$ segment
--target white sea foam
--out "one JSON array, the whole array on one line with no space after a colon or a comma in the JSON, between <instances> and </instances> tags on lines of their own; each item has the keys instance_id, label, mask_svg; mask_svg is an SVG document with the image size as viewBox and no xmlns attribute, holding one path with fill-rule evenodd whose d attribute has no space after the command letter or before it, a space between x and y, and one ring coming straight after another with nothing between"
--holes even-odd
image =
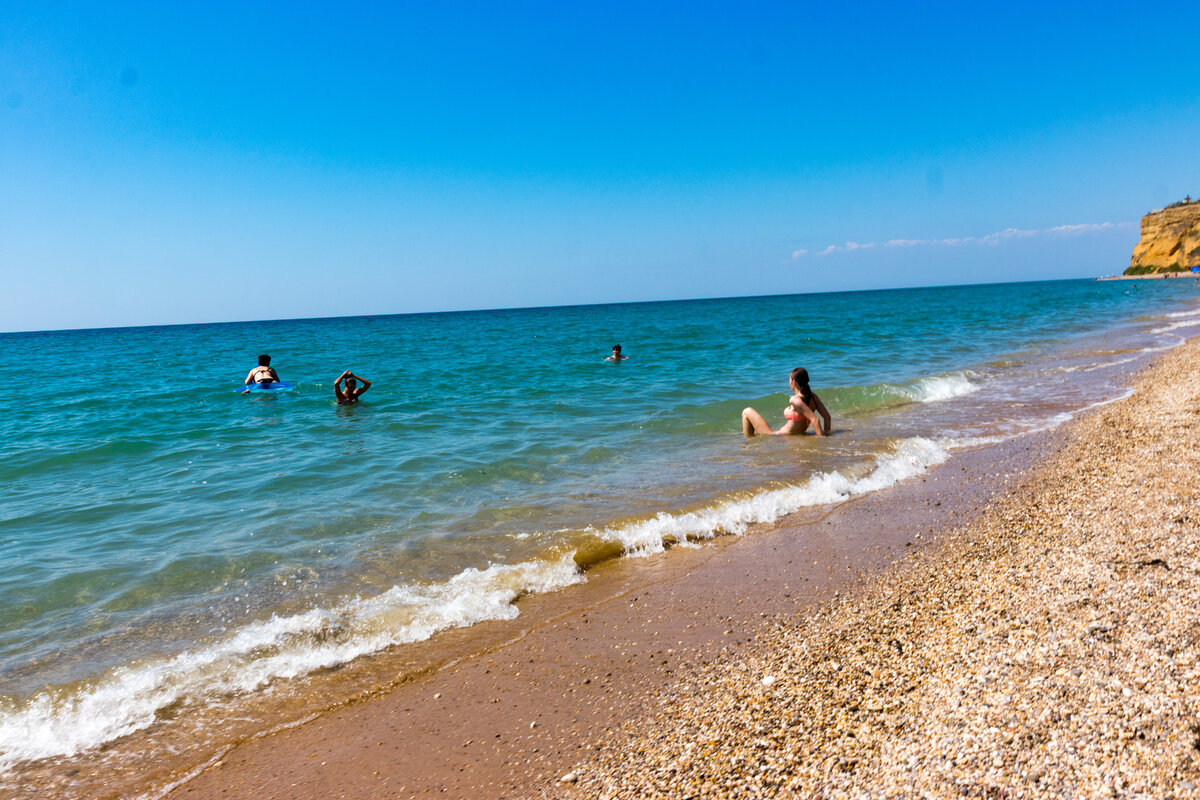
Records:
<instances>
[{"instance_id":1,"label":"white sea foam","mask_svg":"<svg viewBox=\"0 0 1200 800\"><path fill-rule=\"evenodd\" d=\"M1134 392L1134 388L1128 386L1119 394L1111 398L1099 400L1089 404L1073 412L1070 416L1077 416L1090 410L1108 405L1130 397Z\"/></svg>"},{"instance_id":2,"label":"white sea foam","mask_svg":"<svg viewBox=\"0 0 1200 800\"><path fill-rule=\"evenodd\" d=\"M1168 318L1200 317L1200 309L1193 309L1193 310L1178 312L1167 313L1160 316Z\"/></svg>"},{"instance_id":3,"label":"white sea foam","mask_svg":"<svg viewBox=\"0 0 1200 800\"><path fill-rule=\"evenodd\" d=\"M1188 316L1189 318L1180 320L1152 329L1151 333L1156 334L1165 334L1182 328L1193 327L1200 325L1200 318Z\"/></svg>"},{"instance_id":4,"label":"white sea foam","mask_svg":"<svg viewBox=\"0 0 1200 800\"><path fill-rule=\"evenodd\" d=\"M1133 394L1133 388L1126 388L1124 391L1110 398L1099 400L1070 412L1061 412L1034 424L1024 427L1016 432L1013 436L1023 436L1056 429L1062 425L1089 411L1123 400Z\"/></svg>"},{"instance_id":5,"label":"white sea foam","mask_svg":"<svg viewBox=\"0 0 1200 800\"><path fill-rule=\"evenodd\" d=\"M1135 361L1137 357L1127 357L1129 358L1117 359L1089 365L1081 365L1061 367L1050 370L1051 373L1090 372L1117 366Z\"/></svg>"},{"instance_id":6,"label":"white sea foam","mask_svg":"<svg viewBox=\"0 0 1200 800\"><path fill-rule=\"evenodd\" d=\"M1031 421L1014 421L1010 423L1012 429L1011 433L943 439L941 440L946 449L952 451L980 447L997 444L1016 438L1053 430L1087 412L1125 399L1133 394L1133 388L1127 388L1113 397L1096 401L1073 411L1058 413L1044 419Z\"/></svg>"},{"instance_id":7,"label":"white sea foam","mask_svg":"<svg viewBox=\"0 0 1200 800\"><path fill-rule=\"evenodd\" d=\"M973 393L979 390L979 386L971 381L968 375L962 371L948 374L930 377L921 379L906 387L906 392L910 395L914 402L936 402L950 399Z\"/></svg>"},{"instance_id":8,"label":"white sea foam","mask_svg":"<svg viewBox=\"0 0 1200 800\"><path fill-rule=\"evenodd\" d=\"M668 545L710 539L718 535L741 534L752 524L771 522L805 507L840 503L853 496L888 487L903 479L922 473L929 467L945 461L950 454L940 443L925 438L915 437L900 441L892 454L879 458L867 475L858 478L848 477L836 471L814 475L802 485L763 491L750 497L687 513L661 513L653 518L629 525L598 531L600 538L619 543L628 555L643 556L663 551Z\"/></svg>"},{"instance_id":9,"label":"white sea foam","mask_svg":"<svg viewBox=\"0 0 1200 800\"><path fill-rule=\"evenodd\" d=\"M69 756L151 725L159 710L175 704L254 691L276 680L299 676L395 645L427 639L438 631L488 620L516 618L518 611L513 601L522 595L552 591L584 580L569 554L556 561L534 561L513 565L494 565L482 570L470 568L439 584L397 586L373 598L351 600L334 609L318 609L250 624L230 637L165 659L136 662L116 669L83 688L43 690L22 703L7 700L0 708L0 773L20 762L55 756Z\"/></svg>"}]
</instances>

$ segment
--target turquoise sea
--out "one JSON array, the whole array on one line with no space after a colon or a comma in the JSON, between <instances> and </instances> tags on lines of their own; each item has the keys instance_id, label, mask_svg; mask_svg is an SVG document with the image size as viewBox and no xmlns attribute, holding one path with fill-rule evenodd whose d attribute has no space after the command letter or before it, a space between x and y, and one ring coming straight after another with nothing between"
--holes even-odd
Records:
<instances>
[{"instance_id":1,"label":"turquoise sea","mask_svg":"<svg viewBox=\"0 0 1200 800\"><path fill-rule=\"evenodd\" d=\"M0 786L20 786L32 774L68 774L74 761L154 751L142 734L169 749L173 731L195 743L233 706L321 670L485 620L515 617L523 594L558 591L585 580L589 565L744 532L749 525L890 486L970 448L1058 425L1084 409L1124 396L1133 370L1200 329L1200 287L1192 278L1154 281L1071 281L575 307L0 334L0 379L7 385L0 424ZM804 365L834 418L835 436L741 438L739 413L751 405L782 425L789 369ZM260 353L269 353L291 393L239 395L235 391ZM332 380L349 367L375 384L356 407L335 405ZM602 361L618 341L630 359L618 365Z\"/></svg>"}]
</instances>

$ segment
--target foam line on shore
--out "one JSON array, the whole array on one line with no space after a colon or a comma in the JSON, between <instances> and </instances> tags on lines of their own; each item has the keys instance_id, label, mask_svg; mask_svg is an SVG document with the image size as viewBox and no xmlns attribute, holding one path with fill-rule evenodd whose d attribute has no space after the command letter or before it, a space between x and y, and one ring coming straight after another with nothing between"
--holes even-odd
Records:
<instances>
[{"instance_id":1,"label":"foam line on shore","mask_svg":"<svg viewBox=\"0 0 1200 800\"><path fill-rule=\"evenodd\" d=\"M466 569L449 580L434 584L397 586L373 598L355 598L334 609L318 609L250 624L226 639L167 658L125 665L82 687L57 687L41 691L20 704L6 698L0 706L0 775L20 762L74 754L153 725L162 709L253 692L277 680L300 676L399 644L424 640L440 631L489 620L510 619L519 615L514 600L523 595L553 591L583 580L569 555L553 560Z\"/></svg>"},{"instance_id":2,"label":"foam line on shore","mask_svg":"<svg viewBox=\"0 0 1200 800\"><path fill-rule=\"evenodd\" d=\"M1194 317L1178 320L1156 328L1152 329L1151 333L1157 335L1163 334L1186 328L1200 326L1200 318Z\"/></svg>"},{"instance_id":3,"label":"foam line on shore","mask_svg":"<svg viewBox=\"0 0 1200 800\"><path fill-rule=\"evenodd\" d=\"M319 608L251 623L228 637L168 658L153 659L118 667L97 680L74 687L53 687L20 702L6 697L0 706L0 774L21 762L75 754L154 725L162 709L246 695L277 681L303 676L395 645L425 640L445 629L468 626L487 620L514 619L519 613L514 601L522 595L554 591L584 580L574 552L551 559L467 569L445 582L397 586L372 598L355 598L331 609ZM718 535L743 533L751 523L769 523L806 506L840 503L853 496L884 488L948 459L948 450L933 440L917 437L898 442L893 452L876 460L869 472L857 478L834 471L815 475L801 485L763 491L750 497L687 513L661 513L652 519L600 532L610 551L606 555L642 556L665 549L670 544L710 539Z\"/></svg>"},{"instance_id":4,"label":"foam line on shore","mask_svg":"<svg viewBox=\"0 0 1200 800\"><path fill-rule=\"evenodd\" d=\"M899 441L892 454L878 459L868 474L856 479L835 471L815 475L801 485L762 491L749 497L686 513L660 513L652 518L616 528L609 528L596 532L601 541L618 544L626 555L644 556L663 551L668 546L706 540L721 535L740 535L751 525L774 522L784 516L806 507L840 503L856 495L884 488L925 471L928 467L944 462L949 456L949 451L939 443L922 436Z\"/></svg>"}]
</instances>

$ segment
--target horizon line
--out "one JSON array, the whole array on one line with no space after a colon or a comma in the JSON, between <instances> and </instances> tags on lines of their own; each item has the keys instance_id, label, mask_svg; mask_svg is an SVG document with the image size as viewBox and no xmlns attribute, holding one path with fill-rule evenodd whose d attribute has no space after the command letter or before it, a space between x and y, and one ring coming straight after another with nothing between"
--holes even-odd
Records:
<instances>
[{"instance_id":1,"label":"horizon line","mask_svg":"<svg viewBox=\"0 0 1200 800\"><path fill-rule=\"evenodd\" d=\"M0 331L0 336L97 331L130 330L153 328L315 321L339 319L363 319L373 317L389 317L522 311L609 306L658 304L815 295L899 291L919 289L944 289L961 287L1066 281L1088 281L1099 280L1101 276L1087 277L1045 278L1036 280L988 281L925 285L906 285L885 287L798 292L660 299L626 300L592 303L585 302L550 305L513 306L374 313L330 316L322 315L268 319L216 320L192 322L146 323L141 324L14 330Z\"/></svg>"}]
</instances>

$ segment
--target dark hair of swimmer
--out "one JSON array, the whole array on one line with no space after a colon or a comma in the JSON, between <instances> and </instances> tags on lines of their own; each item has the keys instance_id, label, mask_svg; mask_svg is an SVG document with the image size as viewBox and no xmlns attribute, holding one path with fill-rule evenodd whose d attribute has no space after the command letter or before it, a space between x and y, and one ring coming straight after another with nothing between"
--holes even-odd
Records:
<instances>
[{"instance_id":1,"label":"dark hair of swimmer","mask_svg":"<svg viewBox=\"0 0 1200 800\"><path fill-rule=\"evenodd\" d=\"M619 344L615 344L612 349L616 352L621 352L622 348L623 347Z\"/></svg>"},{"instance_id":2,"label":"dark hair of swimmer","mask_svg":"<svg viewBox=\"0 0 1200 800\"><path fill-rule=\"evenodd\" d=\"M270 366L271 357L265 354L258 357L258 366Z\"/></svg>"},{"instance_id":3,"label":"dark hair of swimmer","mask_svg":"<svg viewBox=\"0 0 1200 800\"><path fill-rule=\"evenodd\" d=\"M806 369L797 367L790 372L790 380L796 384L805 403L811 406L813 394L809 385L809 377Z\"/></svg>"}]
</instances>

